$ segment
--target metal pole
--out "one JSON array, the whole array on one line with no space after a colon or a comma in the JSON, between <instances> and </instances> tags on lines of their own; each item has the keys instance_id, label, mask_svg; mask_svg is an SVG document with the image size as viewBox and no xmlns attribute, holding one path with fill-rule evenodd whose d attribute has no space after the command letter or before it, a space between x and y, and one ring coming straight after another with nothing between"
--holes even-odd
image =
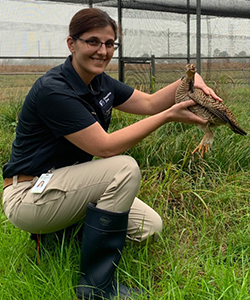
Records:
<instances>
[{"instance_id":1,"label":"metal pole","mask_svg":"<svg viewBox=\"0 0 250 300\"><path fill-rule=\"evenodd\" d=\"M200 75L201 73L201 0L196 0L196 8L197 24L196 41L196 63L197 71Z\"/></svg>"},{"instance_id":2,"label":"metal pole","mask_svg":"<svg viewBox=\"0 0 250 300\"><path fill-rule=\"evenodd\" d=\"M38 39L38 57L40 57L40 41Z\"/></svg>"},{"instance_id":3,"label":"metal pole","mask_svg":"<svg viewBox=\"0 0 250 300\"><path fill-rule=\"evenodd\" d=\"M190 0L187 0L187 63L190 63Z\"/></svg>"},{"instance_id":4,"label":"metal pole","mask_svg":"<svg viewBox=\"0 0 250 300\"><path fill-rule=\"evenodd\" d=\"M212 57L212 40L211 27L210 16L206 16L207 25L208 41L208 57ZM207 62L207 70L206 79L208 80L212 79L210 78L211 72L211 59L208 59Z\"/></svg>"},{"instance_id":5,"label":"metal pole","mask_svg":"<svg viewBox=\"0 0 250 300\"><path fill-rule=\"evenodd\" d=\"M170 56L170 30L168 27L168 39L167 37L168 41L168 56Z\"/></svg>"},{"instance_id":6,"label":"metal pole","mask_svg":"<svg viewBox=\"0 0 250 300\"><path fill-rule=\"evenodd\" d=\"M92 8L93 6L93 0L89 0L89 7Z\"/></svg>"},{"instance_id":7,"label":"metal pole","mask_svg":"<svg viewBox=\"0 0 250 300\"><path fill-rule=\"evenodd\" d=\"M155 55L151 55L151 67L150 82L150 92L153 93L155 92L155 71L156 73L155 68Z\"/></svg>"},{"instance_id":8,"label":"metal pole","mask_svg":"<svg viewBox=\"0 0 250 300\"><path fill-rule=\"evenodd\" d=\"M119 40L120 46L118 50L118 59L119 77L119 81L124 82L124 68L123 53L122 36L122 0L118 0L118 17L119 35Z\"/></svg>"}]
</instances>

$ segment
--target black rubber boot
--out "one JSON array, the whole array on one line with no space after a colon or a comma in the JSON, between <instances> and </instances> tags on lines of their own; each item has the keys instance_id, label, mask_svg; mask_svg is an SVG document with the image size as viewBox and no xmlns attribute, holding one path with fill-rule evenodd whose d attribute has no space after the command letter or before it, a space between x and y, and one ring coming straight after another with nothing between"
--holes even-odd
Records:
<instances>
[{"instance_id":1,"label":"black rubber boot","mask_svg":"<svg viewBox=\"0 0 250 300\"><path fill-rule=\"evenodd\" d=\"M114 273L120 259L126 236L128 221L128 212L122 213L118 213L110 212L96 208L94 204L90 203L88 206L83 233L83 240L81 254L81 277L79 281L79 284L76 289L76 295L79 300L112 299L137 299L138 291L137 289L129 289L123 285L117 284L114 278Z\"/></svg>"}]
</instances>

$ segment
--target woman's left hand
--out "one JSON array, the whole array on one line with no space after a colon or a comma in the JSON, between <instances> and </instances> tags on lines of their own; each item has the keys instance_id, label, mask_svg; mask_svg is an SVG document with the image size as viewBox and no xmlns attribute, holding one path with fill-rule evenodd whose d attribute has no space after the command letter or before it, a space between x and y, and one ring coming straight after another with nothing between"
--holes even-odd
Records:
<instances>
[{"instance_id":1,"label":"woman's left hand","mask_svg":"<svg viewBox=\"0 0 250 300\"><path fill-rule=\"evenodd\" d=\"M204 91L205 94L210 95L215 99L221 102L223 101L220 97L216 95L216 94L213 90L213 89L207 86L204 81L202 77L197 73L196 72L195 77L194 87L198 88Z\"/></svg>"}]
</instances>

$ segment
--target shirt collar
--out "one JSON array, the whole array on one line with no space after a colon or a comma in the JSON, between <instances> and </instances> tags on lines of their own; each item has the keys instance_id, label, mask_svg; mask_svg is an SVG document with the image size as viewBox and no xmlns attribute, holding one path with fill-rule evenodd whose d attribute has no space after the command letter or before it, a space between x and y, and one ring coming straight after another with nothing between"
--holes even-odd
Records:
<instances>
[{"instance_id":1,"label":"shirt collar","mask_svg":"<svg viewBox=\"0 0 250 300\"><path fill-rule=\"evenodd\" d=\"M102 74L95 76L91 82L91 87L92 85L93 90L84 83L78 74L75 70L72 64L72 57L70 54L62 66L63 72L65 75L67 79L75 91L79 96L85 95L89 93L96 95L100 93L103 89L101 86L101 78Z\"/></svg>"}]
</instances>

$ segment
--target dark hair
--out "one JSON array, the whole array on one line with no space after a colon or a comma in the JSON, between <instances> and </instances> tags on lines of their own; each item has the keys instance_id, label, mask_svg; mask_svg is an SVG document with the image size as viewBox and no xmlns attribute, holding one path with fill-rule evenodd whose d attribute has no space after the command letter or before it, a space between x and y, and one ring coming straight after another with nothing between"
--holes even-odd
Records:
<instances>
[{"instance_id":1,"label":"dark hair","mask_svg":"<svg viewBox=\"0 0 250 300\"><path fill-rule=\"evenodd\" d=\"M106 12L96 8L86 8L88 9L83 9L77 12L73 17L69 25L69 35L72 37L79 37L84 33L92 30L96 28L103 28L109 25L113 28L115 35L115 39L117 39L117 25L116 23Z\"/></svg>"}]
</instances>

